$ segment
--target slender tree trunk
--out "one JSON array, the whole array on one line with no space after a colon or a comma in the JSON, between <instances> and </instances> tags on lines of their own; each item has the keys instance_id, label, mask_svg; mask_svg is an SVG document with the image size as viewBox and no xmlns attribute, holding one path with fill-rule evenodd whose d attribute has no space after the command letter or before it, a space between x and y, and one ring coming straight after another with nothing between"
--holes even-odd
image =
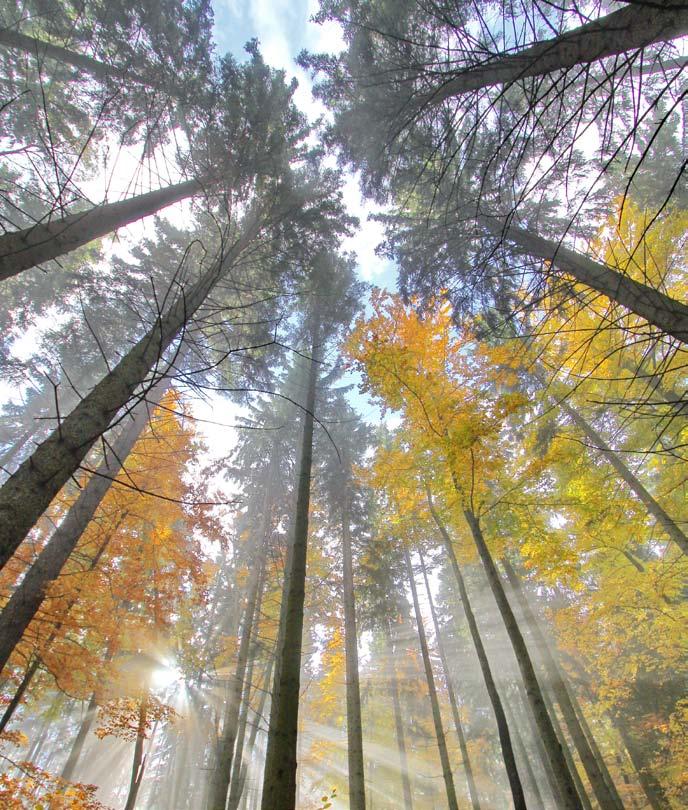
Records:
<instances>
[{"instance_id":1,"label":"slender tree trunk","mask_svg":"<svg viewBox=\"0 0 688 810\"><path fill-rule=\"evenodd\" d=\"M12 718L34 676L38 670L41 660L39 656L35 656L32 661L26 669L25 673L12 698L8 705L7 705L0 721L0 735L4 730Z\"/></svg>"},{"instance_id":2,"label":"slender tree trunk","mask_svg":"<svg viewBox=\"0 0 688 810\"><path fill-rule=\"evenodd\" d=\"M504 591L497 569L487 546L478 519L471 509L464 507L464 515L469 526L492 592L512 645L524 684L529 703L561 793L562 807L568 810L581 810L582 806L573 777L569 769L562 746L558 738L547 710L529 653L517 622Z\"/></svg>"},{"instance_id":3,"label":"slender tree trunk","mask_svg":"<svg viewBox=\"0 0 688 810\"><path fill-rule=\"evenodd\" d=\"M236 670L231 682L224 713L223 726L210 788L208 810L224 810L226 806L242 701L254 624L259 606L263 580L263 572L270 521L270 493L268 488L264 499L262 524L259 536L260 548L258 557L251 569L248 585L248 595L237 659Z\"/></svg>"},{"instance_id":4,"label":"slender tree trunk","mask_svg":"<svg viewBox=\"0 0 688 810\"><path fill-rule=\"evenodd\" d=\"M143 752L145 738L145 730L147 710L147 694L142 697L139 713L138 733L136 738L130 785L129 791L124 810L134 810L138 794L142 781L145 769L145 759Z\"/></svg>"},{"instance_id":5,"label":"slender tree trunk","mask_svg":"<svg viewBox=\"0 0 688 810\"><path fill-rule=\"evenodd\" d=\"M510 727L513 731L515 745L527 774L530 785L532 797L532 805L538 810L545 810L545 807L538 780L531 763L529 754L522 736L519 729L519 723L507 700L505 709Z\"/></svg>"},{"instance_id":6,"label":"slender tree trunk","mask_svg":"<svg viewBox=\"0 0 688 810\"><path fill-rule=\"evenodd\" d=\"M23 271L59 257L109 233L159 211L168 206L203 191L202 182L194 179L112 203L104 203L60 219L38 224L0 236L0 281L13 277Z\"/></svg>"},{"instance_id":7,"label":"slender tree trunk","mask_svg":"<svg viewBox=\"0 0 688 810\"><path fill-rule=\"evenodd\" d=\"M303 428L296 509L289 563L285 576L282 598L283 610L281 614L267 745L261 806L262 810L294 810L296 797L298 719L306 570L313 440L314 413L318 372L317 352L320 327L315 322L312 327L313 344L308 373L307 393L304 405Z\"/></svg>"},{"instance_id":8,"label":"slender tree trunk","mask_svg":"<svg viewBox=\"0 0 688 810\"><path fill-rule=\"evenodd\" d=\"M60 422L55 430L0 488L0 565L3 567L69 477L74 474L91 447L108 428L119 411L127 404L137 388L143 384L166 350L202 304L227 267L253 239L259 228L258 219L250 216L252 221L227 252L214 261L198 282L185 292L181 291L167 313L158 318L152 327L106 377Z\"/></svg>"},{"instance_id":9,"label":"slender tree trunk","mask_svg":"<svg viewBox=\"0 0 688 810\"><path fill-rule=\"evenodd\" d=\"M147 403L140 403L131 423L110 447L106 448L104 458L80 494L0 613L0 672L6 664L12 652L44 601L48 586L58 577L132 449L148 422L149 417ZM151 406L159 405L167 385L158 385L151 395ZM96 556L100 559L104 546Z\"/></svg>"},{"instance_id":10,"label":"slender tree trunk","mask_svg":"<svg viewBox=\"0 0 688 810\"><path fill-rule=\"evenodd\" d=\"M519 604L525 623L529 630L539 657L543 665L548 684L561 710L565 722L582 764L601 810L623 810L623 804L614 784L607 784L586 736L579 722L567 688L558 665L540 628L539 623L524 594L518 577L509 560L504 557L502 563L512 590Z\"/></svg>"},{"instance_id":11,"label":"slender tree trunk","mask_svg":"<svg viewBox=\"0 0 688 810\"><path fill-rule=\"evenodd\" d=\"M67 64L81 71L89 74L101 80L116 78L125 79L153 87L155 86L139 76L135 72L109 65L91 57L22 33L10 28L0 29L0 45L9 48L31 54L41 60L48 58Z\"/></svg>"},{"instance_id":12,"label":"slender tree trunk","mask_svg":"<svg viewBox=\"0 0 688 810\"><path fill-rule=\"evenodd\" d=\"M504 764L507 774L515 810L527 810L524 793L517 767L507 720L475 618L470 602L464 580L456 557L451 539L434 505L430 489L426 487L427 500L430 511L443 539L444 548L450 560L459 590L460 597L485 684L495 717Z\"/></svg>"},{"instance_id":13,"label":"slender tree trunk","mask_svg":"<svg viewBox=\"0 0 688 810\"><path fill-rule=\"evenodd\" d=\"M526 253L551 263L550 271L558 271L571 275L579 282L601 293L669 335L684 343L688 343L688 304L675 299L616 270L562 245L558 242L544 238L515 225L481 216L479 221L491 232L512 242Z\"/></svg>"},{"instance_id":14,"label":"slender tree trunk","mask_svg":"<svg viewBox=\"0 0 688 810\"><path fill-rule=\"evenodd\" d=\"M576 426L602 454L633 493L643 504L649 513L684 554L688 554L688 537L655 499L642 483L623 461L608 445L602 437L584 417L564 399L558 398L557 404Z\"/></svg>"},{"instance_id":15,"label":"slender tree trunk","mask_svg":"<svg viewBox=\"0 0 688 810\"><path fill-rule=\"evenodd\" d=\"M248 718L253 682L253 675L255 663L255 649L254 654L250 656L244 687L241 710L239 718L235 752L233 758L228 800L228 810L232 810L237 807L242 794L246 776L246 763L244 759L244 747L246 740ZM256 618L254 622L254 635L253 644L255 648L256 640L255 636L259 623L260 604L256 609Z\"/></svg>"},{"instance_id":16,"label":"slender tree trunk","mask_svg":"<svg viewBox=\"0 0 688 810\"><path fill-rule=\"evenodd\" d=\"M61 778L71 782L85 742L94 720L97 707L97 703L95 691L91 697L84 717L61 774Z\"/></svg>"},{"instance_id":17,"label":"slender tree trunk","mask_svg":"<svg viewBox=\"0 0 688 810\"><path fill-rule=\"evenodd\" d=\"M425 585L441 662L444 674L455 727L460 748L470 797L473 810L480 810L480 805L465 737L450 673L451 671L448 665L438 619L430 587L426 568L423 553L419 551L421 567Z\"/></svg>"},{"instance_id":18,"label":"slender tree trunk","mask_svg":"<svg viewBox=\"0 0 688 810\"><path fill-rule=\"evenodd\" d=\"M413 810L413 805L407 758L400 698L395 663L395 651L393 645L392 633L389 618L383 624L386 637L386 646L388 675L390 691L392 698L396 737L400 763L400 770L404 800L404 810Z\"/></svg>"},{"instance_id":19,"label":"slender tree trunk","mask_svg":"<svg viewBox=\"0 0 688 810\"><path fill-rule=\"evenodd\" d=\"M348 468L342 507L343 586L345 626L346 683L348 759L349 802L350 810L365 810L366 806L360 692L356 611L352 564L352 553L349 520L350 471Z\"/></svg>"},{"instance_id":20,"label":"slender tree trunk","mask_svg":"<svg viewBox=\"0 0 688 810\"><path fill-rule=\"evenodd\" d=\"M433 720L443 775L448 806L450 810L458 810L458 805L450 762L447 749L445 735L434 678L417 591L414 574L408 550L404 548L404 555L412 597L421 652L431 706Z\"/></svg>"},{"instance_id":21,"label":"slender tree trunk","mask_svg":"<svg viewBox=\"0 0 688 810\"><path fill-rule=\"evenodd\" d=\"M12 461L34 433L30 429L23 432L7 449L0 458L0 470L5 470L6 465Z\"/></svg>"},{"instance_id":22,"label":"slender tree trunk","mask_svg":"<svg viewBox=\"0 0 688 810\"><path fill-rule=\"evenodd\" d=\"M528 77L539 76L643 48L653 43L668 41L688 33L688 15L682 3L669 1L665 3L645 6L631 5L564 33L554 38L539 42L516 53L501 56L476 67L466 69L448 80L429 96L426 103L436 104L448 98L461 95L470 91L501 84L508 84Z\"/></svg>"}]
</instances>

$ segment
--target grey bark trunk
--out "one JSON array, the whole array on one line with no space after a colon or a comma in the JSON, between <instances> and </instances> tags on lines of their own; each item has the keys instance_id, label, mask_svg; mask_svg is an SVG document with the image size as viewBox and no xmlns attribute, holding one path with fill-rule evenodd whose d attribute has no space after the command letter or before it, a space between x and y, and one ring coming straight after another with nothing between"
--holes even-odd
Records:
<instances>
[{"instance_id":1,"label":"grey bark trunk","mask_svg":"<svg viewBox=\"0 0 688 810\"><path fill-rule=\"evenodd\" d=\"M91 697L84 717L80 725L78 733L75 739L64 767L61 774L61 778L67 781L72 781L73 776L87 737L94 720L97 706L96 694L94 692Z\"/></svg>"},{"instance_id":2,"label":"grey bark trunk","mask_svg":"<svg viewBox=\"0 0 688 810\"><path fill-rule=\"evenodd\" d=\"M448 80L427 98L426 104L436 104L448 98L486 87L514 82L528 77L539 76L643 48L653 43L669 41L688 32L688 14L682 2L666 2L663 8L656 4L648 7L631 5L551 39L539 42L516 53L502 56L478 67L470 68Z\"/></svg>"},{"instance_id":3,"label":"grey bark trunk","mask_svg":"<svg viewBox=\"0 0 688 810\"><path fill-rule=\"evenodd\" d=\"M438 619L431 591L423 554L419 551L420 562L433 623L439 655L443 670L455 727L459 744L470 798L473 810L480 810L480 804L463 728L461 721L455 694L443 642Z\"/></svg>"},{"instance_id":4,"label":"grey bark trunk","mask_svg":"<svg viewBox=\"0 0 688 810\"><path fill-rule=\"evenodd\" d=\"M519 724L514 713L507 702L505 709L510 727L513 731L515 745L527 774L530 785L532 797L532 805L538 810L545 810L545 806L539 785L538 780L531 763L529 754L522 736L519 730Z\"/></svg>"},{"instance_id":5,"label":"grey bark trunk","mask_svg":"<svg viewBox=\"0 0 688 810\"><path fill-rule=\"evenodd\" d=\"M452 772L447 749L445 736L434 677L418 597L414 574L408 550L404 548L404 555L409 583L411 590L418 634L432 714L436 738L442 770L445 788L447 803L449 810L458 810L458 801L456 795Z\"/></svg>"},{"instance_id":6,"label":"grey bark trunk","mask_svg":"<svg viewBox=\"0 0 688 810\"><path fill-rule=\"evenodd\" d=\"M298 491L289 566L285 573L282 599L283 609L281 616L270 714L261 806L262 810L294 810L296 798L297 749L301 659L308 537L314 418L318 364L316 354L320 329L317 325L312 328L313 342L304 407L302 443L299 468Z\"/></svg>"},{"instance_id":7,"label":"grey bark trunk","mask_svg":"<svg viewBox=\"0 0 688 810\"><path fill-rule=\"evenodd\" d=\"M47 588L59 575L112 484L122 465L148 422L148 410L144 402L137 409L133 421L105 452L105 457L80 493L78 497L0 613L0 671L4 668L13 650L44 601ZM151 398L153 407L159 403L167 386L161 384L152 393Z\"/></svg>"},{"instance_id":8,"label":"grey bark trunk","mask_svg":"<svg viewBox=\"0 0 688 810\"><path fill-rule=\"evenodd\" d=\"M348 503L349 499L350 472L347 468L347 477L342 508L343 586L345 625L346 682L349 802L350 810L365 810L366 806L361 710L355 593L353 581L352 558Z\"/></svg>"},{"instance_id":9,"label":"grey bark trunk","mask_svg":"<svg viewBox=\"0 0 688 810\"><path fill-rule=\"evenodd\" d=\"M542 260L552 262L552 271L560 271L571 275L579 282L601 293L658 328L658 329L684 343L688 343L688 305L625 275L616 270L551 240L539 236L515 225L481 216L479 220L489 231L512 242L523 251Z\"/></svg>"},{"instance_id":10,"label":"grey bark trunk","mask_svg":"<svg viewBox=\"0 0 688 810\"><path fill-rule=\"evenodd\" d=\"M451 539L434 505L430 489L426 487L427 500L430 511L443 539L443 544L450 561L459 590L460 598L485 685L495 717L503 760L509 783L515 810L527 810L524 792L518 770L507 720L475 618L461 571L456 557Z\"/></svg>"},{"instance_id":11,"label":"grey bark trunk","mask_svg":"<svg viewBox=\"0 0 688 810\"><path fill-rule=\"evenodd\" d=\"M138 387L143 384L166 350L205 300L227 266L244 248L258 231L258 220L252 217L252 222L226 253L217 258L199 281L185 293L181 291L167 313L159 317L151 328L108 375L101 381L36 449L0 489L0 566L4 566L29 531L70 476L74 474L91 447L110 425L116 415L128 402Z\"/></svg>"},{"instance_id":12,"label":"grey bark trunk","mask_svg":"<svg viewBox=\"0 0 688 810\"><path fill-rule=\"evenodd\" d=\"M395 663L395 652L393 645L392 633L389 618L384 622L387 650L387 665L390 690L392 698L395 723L395 730L400 763L400 769L404 802L404 810L413 810L413 804L409 774L400 698Z\"/></svg>"},{"instance_id":13,"label":"grey bark trunk","mask_svg":"<svg viewBox=\"0 0 688 810\"><path fill-rule=\"evenodd\" d=\"M530 706L558 785L563 808L567 810L582 810L582 804L562 747L548 713L529 653L517 622L509 603L496 567L486 543L478 520L472 510L464 507L464 515L469 526L492 592L512 645L523 681Z\"/></svg>"},{"instance_id":14,"label":"grey bark trunk","mask_svg":"<svg viewBox=\"0 0 688 810\"><path fill-rule=\"evenodd\" d=\"M202 192L202 182L194 179L112 203L104 203L60 219L38 224L0 236L0 281L10 278L26 270L63 255L118 229L157 212L165 207Z\"/></svg>"},{"instance_id":15,"label":"grey bark trunk","mask_svg":"<svg viewBox=\"0 0 688 810\"><path fill-rule=\"evenodd\" d=\"M684 554L688 554L688 537L657 501L638 478L609 446L602 437L586 419L564 399L556 399L557 404L572 421L608 461L633 493L643 504L649 513Z\"/></svg>"},{"instance_id":16,"label":"grey bark trunk","mask_svg":"<svg viewBox=\"0 0 688 810\"><path fill-rule=\"evenodd\" d=\"M583 729L580 724L566 685L557 662L541 629L537 618L533 612L522 590L519 578L508 559L503 558L502 563L512 590L519 604L525 623L529 630L545 672L548 684L558 704L572 740L601 810L623 810L623 803L613 782L608 784L593 752Z\"/></svg>"}]
</instances>

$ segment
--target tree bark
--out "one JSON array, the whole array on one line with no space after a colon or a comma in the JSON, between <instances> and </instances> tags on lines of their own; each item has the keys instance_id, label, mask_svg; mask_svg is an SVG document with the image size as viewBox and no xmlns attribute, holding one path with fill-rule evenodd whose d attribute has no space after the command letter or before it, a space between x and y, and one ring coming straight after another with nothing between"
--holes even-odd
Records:
<instances>
[{"instance_id":1,"label":"tree bark","mask_svg":"<svg viewBox=\"0 0 688 810\"><path fill-rule=\"evenodd\" d=\"M472 609L463 577L456 557L451 539L434 505L429 487L425 486L429 509L442 537L444 547L452 566L470 633L480 666L482 675L495 717L504 764L508 779L515 810L527 810L523 788L518 771L509 728L504 709L494 679L489 662Z\"/></svg>"},{"instance_id":2,"label":"tree bark","mask_svg":"<svg viewBox=\"0 0 688 810\"><path fill-rule=\"evenodd\" d=\"M393 645L392 633L389 618L383 624L386 638L388 678L392 698L395 723L395 730L400 762L400 769L404 802L404 810L413 810L413 805L407 758L402 714L395 663L395 652Z\"/></svg>"},{"instance_id":3,"label":"tree bark","mask_svg":"<svg viewBox=\"0 0 688 810\"><path fill-rule=\"evenodd\" d=\"M145 769L145 759L143 755L143 750L145 738L145 728L147 708L147 695L142 696L139 712L139 719L137 737L136 737L129 792L127 798L124 810L134 810Z\"/></svg>"},{"instance_id":4,"label":"tree bark","mask_svg":"<svg viewBox=\"0 0 688 810\"><path fill-rule=\"evenodd\" d=\"M0 236L0 281L8 279L28 269L57 258L90 242L142 218L149 216L170 205L202 192L202 181L193 179L116 202L99 204L86 210L68 215L60 219L33 225L29 227Z\"/></svg>"},{"instance_id":5,"label":"tree bark","mask_svg":"<svg viewBox=\"0 0 688 810\"><path fill-rule=\"evenodd\" d=\"M296 509L288 568L285 572L279 633L268 735L261 806L262 810L294 810L296 798L297 744L300 679L308 537L314 418L318 372L317 352L320 327L315 322L312 326L312 351L308 372L307 392L304 405L303 426Z\"/></svg>"},{"instance_id":6,"label":"tree bark","mask_svg":"<svg viewBox=\"0 0 688 810\"><path fill-rule=\"evenodd\" d=\"M94 720L97 706L95 691L91 697L84 717L80 725L78 733L75 739L61 774L61 778L71 782L85 742Z\"/></svg>"},{"instance_id":7,"label":"tree bark","mask_svg":"<svg viewBox=\"0 0 688 810\"><path fill-rule=\"evenodd\" d=\"M132 422L110 447L106 448L104 458L63 520L59 525L0 613L0 672L4 668L12 652L44 601L48 587L59 575L94 515L140 435L148 423L147 403L140 403ZM157 386L150 398L153 407L159 403L168 385ZM97 556L98 560L104 550L103 546Z\"/></svg>"},{"instance_id":8,"label":"tree bark","mask_svg":"<svg viewBox=\"0 0 688 810\"><path fill-rule=\"evenodd\" d=\"M600 768L583 729L580 724L566 685L558 665L540 628L538 620L531 608L523 592L519 578L509 560L505 556L501 562L512 590L519 604L525 624L528 628L543 666L548 684L560 708L570 735L601 810L623 810L623 803L613 782L608 784Z\"/></svg>"},{"instance_id":9,"label":"tree bark","mask_svg":"<svg viewBox=\"0 0 688 810\"><path fill-rule=\"evenodd\" d=\"M419 551L420 562L437 642L437 646L445 678L453 718L462 757L470 799L473 810L480 810L480 804L461 720L447 660L437 615L430 587L423 554Z\"/></svg>"},{"instance_id":10,"label":"tree bark","mask_svg":"<svg viewBox=\"0 0 688 810\"><path fill-rule=\"evenodd\" d=\"M435 732L445 787L447 803L449 810L458 810L458 805L450 762L447 749L445 735L434 678L417 591L414 574L408 550L404 548L404 555L409 583L411 590L419 641L431 707Z\"/></svg>"},{"instance_id":11,"label":"tree bark","mask_svg":"<svg viewBox=\"0 0 688 810\"><path fill-rule=\"evenodd\" d=\"M682 2L669 2L660 5L637 6L631 5L564 33L554 38L536 43L516 53L504 55L476 67L468 68L449 79L425 99L426 104L433 105L450 98L475 90L502 84L507 84L529 77L539 76L643 48L654 43L669 41L688 32L688 13Z\"/></svg>"},{"instance_id":12,"label":"tree bark","mask_svg":"<svg viewBox=\"0 0 688 810\"><path fill-rule=\"evenodd\" d=\"M341 512L342 526L343 570L343 595L345 622L346 692L347 714L347 737L349 800L350 810L365 810L366 806L361 711L356 611L352 564L352 553L349 520L350 469L346 469L347 476Z\"/></svg>"},{"instance_id":13,"label":"tree bark","mask_svg":"<svg viewBox=\"0 0 688 810\"><path fill-rule=\"evenodd\" d=\"M538 779L533 769L525 743L519 729L519 724L515 715L507 702L505 709L510 727L513 731L513 735L516 749L520 753L520 758L526 771L530 784L532 797L536 810L545 810L545 806L538 782Z\"/></svg>"},{"instance_id":14,"label":"tree bark","mask_svg":"<svg viewBox=\"0 0 688 810\"><path fill-rule=\"evenodd\" d=\"M643 504L649 513L684 554L688 554L688 537L680 528L618 455L609 446L602 437L588 421L564 399L558 398L555 402L612 466L619 476L627 485L631 491Z\"/></svg>"},{"instance_id":15,"label":"tree bark","mask_svg":"<svg viewBox=\"0 0 688 810\"><path fill-rule=\"evenodd\" d=\"M579 282L601 293L667 334L684 343L688 343L688 305L629 277L616 270L575 251L557 242L542 237L515 225L481 216L478 220L492 233L508 240L530 255L551 263L551 269L571 275Z\"/></svg>"},{"instance_id":16,"label":"tree bark","mask_svg":"<svg viewBox=\"0 0 688 810\"><path fill-rule=\"evenodd\" d=\"M7 705L0 721L0 735L4 730L12 718L32 680L39 668L41 661L40 656L35 656L25 671L25 673L11 700Z\"/></svg>"},{"instance_id":17,"label":"tree bark","mask_svg":"<svg viewBox=\"0 0 688 810\"><path fill-rule=\"evenodd\" d=\"M568 810L583 810L573 777L566 761L565 755L547 710L529 653L517 622L504 591L501 580L484 538L478 519L471 509L464 507L464 515L470 529L492 592L512 645L523 681L530 706L554 773L560 792L562 807Z\"/></svg>"},{"instance_id":18,"label":"tree bark","mask_svg":"<svg viewBox=\"0 0 688 810\"><path fill-rule=\"evenodd\" d=\"M77 470L90 448L111 424L118 412L127 404L137 388L143 384L166 350L202 304L227 267L252 240L259 230L259 221L250 215L251 221L231 247L217 258L200 279L186 292L182 291L166 313L158 318L150 330L129 352L59 424L55 431L37 447L34 452L0 488L0 567L4 565L64 484Z\"/></svg>"}]
</instances>

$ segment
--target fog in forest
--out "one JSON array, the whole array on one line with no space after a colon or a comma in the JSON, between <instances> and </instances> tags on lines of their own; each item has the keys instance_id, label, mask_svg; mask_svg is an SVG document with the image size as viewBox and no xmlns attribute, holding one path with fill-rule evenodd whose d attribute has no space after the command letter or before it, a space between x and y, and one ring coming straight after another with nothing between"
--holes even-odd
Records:
<instances>
[{"instance_id":1,"label":"fog in forest","mask_svg":"<svg viewBox=\"0 0 688 810\"><path fill-rule=\"evenodd\" d=\"M406 0L3 0L0 20L0 810L679 810L688 806L688 564L688 7L678 0L569 3Z\"/></svg>"}]
</instances>

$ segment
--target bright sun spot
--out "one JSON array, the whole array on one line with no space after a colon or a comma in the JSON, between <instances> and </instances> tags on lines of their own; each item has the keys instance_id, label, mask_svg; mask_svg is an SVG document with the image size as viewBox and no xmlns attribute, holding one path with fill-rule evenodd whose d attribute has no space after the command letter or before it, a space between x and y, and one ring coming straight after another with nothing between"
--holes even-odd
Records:
<instances>
[{"instance_id":1,"label":"bright sun spot","mask_svg":"<svg viewBox=\"0 0 688 810\"><path fill-rule=\"evenodd\" d=\"M153 687L159 689L166 689L182 678L181 670L176 666L174 662L164 662L153 672L152 679Z\"/></svg>"}]
</instances>

